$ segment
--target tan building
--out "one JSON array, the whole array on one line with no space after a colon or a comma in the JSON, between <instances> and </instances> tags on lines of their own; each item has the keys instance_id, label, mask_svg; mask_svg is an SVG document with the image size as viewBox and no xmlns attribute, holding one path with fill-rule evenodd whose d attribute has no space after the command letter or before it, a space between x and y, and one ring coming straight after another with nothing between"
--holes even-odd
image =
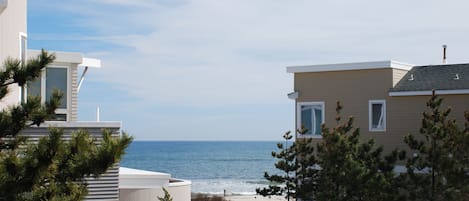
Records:
<instances>
[{"instance_id":1,"label":"tan building","mask_svg":"<svg viewBox=\"0 0 469 201\"><path fill-rule=\"evenodd\" d=\"M321 140L321 124L325 123L327 127L332 128L336 125L335 119L336 115L336 102L340 101L343 107L342 114L343 119L352 115L355 119L354 127L360 127L360 132L363 139L374 138L379 145L383 145L387 151L397 148L406 148L402 138L409 133L418 134L421 123L422 113L426 108L426 102L435 88L437 94L444 98L444 107L450 106L453 110L452 115L462 127L464 118L464 111L469 110L469 64L434 65L428 66L415 66L394 61L379 61L375 62L350 63L287 67L287 72L294 74L294 92L289 94L289 98L294 99L296 106L296 120L297 128L304 126L310 131L305 135L296 137L309 137Z\"/></svg>"}]
</instances>

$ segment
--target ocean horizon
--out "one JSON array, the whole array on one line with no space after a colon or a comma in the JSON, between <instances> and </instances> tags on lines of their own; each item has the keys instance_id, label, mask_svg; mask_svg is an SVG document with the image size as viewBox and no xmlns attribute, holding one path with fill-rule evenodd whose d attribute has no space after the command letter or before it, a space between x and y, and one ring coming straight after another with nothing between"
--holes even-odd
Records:
<instances>
[{"instance_id":1,"label":"ocean horizon","mask_svg":"<svg viewBox=\"0 0 469 201\"><path fill-rule=\"evenodd\" d=\"M271 156L272 151L277 151L276 141L134 141L129 147L126 154L121 162L121 167L126 167L171 174L173 178L192 180L192 193L224 194L224 192L234 195L254 195L256 188L264 187L269 184L263 177L265 171L272 173L278 172L273 165L277 161Z\"/></svg>"}]
</instances>

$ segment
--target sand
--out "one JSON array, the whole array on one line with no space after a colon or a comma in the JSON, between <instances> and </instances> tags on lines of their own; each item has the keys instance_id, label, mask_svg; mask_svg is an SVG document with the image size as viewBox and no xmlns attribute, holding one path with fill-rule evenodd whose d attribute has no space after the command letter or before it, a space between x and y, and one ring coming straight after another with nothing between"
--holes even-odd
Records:
<instances>
[{"instance_id":1,"label":"sand","mask_svg":"<svg viewBox=\"0 0 469 201\"><path fill-rule=\"evenodd\" d=\"M285 197L281 196L272 196L271 198L267 197L265 197L257 195L248 195L244 196L227 196L224 198L228 201L286 201Z\"/></svg>"}]
</instances>

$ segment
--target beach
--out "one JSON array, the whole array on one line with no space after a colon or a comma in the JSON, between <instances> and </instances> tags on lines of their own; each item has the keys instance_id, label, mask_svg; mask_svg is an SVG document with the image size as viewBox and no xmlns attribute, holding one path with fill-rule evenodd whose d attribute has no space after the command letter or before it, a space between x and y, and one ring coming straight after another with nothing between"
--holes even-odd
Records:
<instances>
[{"instance_id":1,"label":"beach","mask_svg":"<svg viewBox=\"0 0 469 201\"><path fill-rule=\"evenodd\" d=\"M240 196L228 196L224 198L228 201L284 201L286 200L285 197L281 196L277 196L265 197L258 195L244 195Z\"/></svg>"},{"instance_id":2,"label":"beach","mask_svg":"<svg viewBox=\"0 0 469 201\"><path fill-rule=\"evenodd\" d=\"M217 195L201 194L193 193L192 196L192 200L195 201L205 201L209 200L210 201L223 201L222 197L226 201L286 201L285 197L283 196L274 196L266 197L259 195L227 195L225 196L221 195ZM209 198L211 199L206 199Z\"/></svg>"}]
</instances>

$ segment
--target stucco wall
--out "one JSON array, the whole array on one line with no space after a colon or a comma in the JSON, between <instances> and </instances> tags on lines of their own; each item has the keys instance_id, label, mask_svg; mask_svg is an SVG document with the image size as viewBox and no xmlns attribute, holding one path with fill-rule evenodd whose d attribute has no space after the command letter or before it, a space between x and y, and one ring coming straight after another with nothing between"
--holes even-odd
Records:
<instances>
[{"instance_id":1,"label":"stucco wall","mask_svg":"<svg viewBox=\"0 0 469 201\"><path fill-rule=\"evenodd\" d=\"M7 57L18 58L20 49L20 33L27 33L27 19L26 4L26 0L10 0L7 7L0 14L0 58L1 68L3 68L3 63ZM9 88L10 93L0 102L0 109L4 108L8 105L14 104L19 102L19 90L18 86L11 85Z\"/></svg>"},{"instance_id":2,"label":"stucco wall","mask_svg":"<svg viewBox=\"0 0 469 201\"><path fill-rule=\"evenodd\" d=\"M158 200L157 197L164 197L164 193L161 187L157 187L153 188L130 189L120 188L120 194L119 201L143 201ZM191 201L191 183L187 181L179 181L181 182L171 183L167 186L164 187L169 193L173 199L173 201Z\"/></svg>"}]
</instances>

